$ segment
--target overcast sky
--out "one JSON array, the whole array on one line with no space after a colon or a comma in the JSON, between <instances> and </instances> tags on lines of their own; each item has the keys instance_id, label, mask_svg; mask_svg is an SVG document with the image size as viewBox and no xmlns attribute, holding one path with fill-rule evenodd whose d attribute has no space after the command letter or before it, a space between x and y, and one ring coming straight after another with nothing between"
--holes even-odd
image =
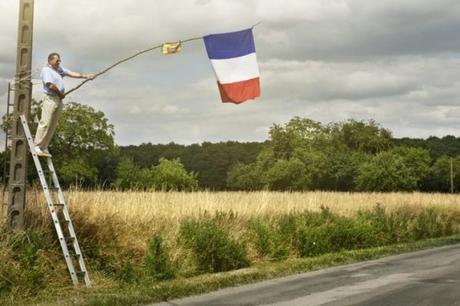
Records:
<instances>
[{"instance_id":1,"label":"overcast sky","mask_svg":"<svg viewBox=\"0 0 460 306\"><path fill-rule=\"evenodd\" d=\"M261 141L268 138L268 129L274 123L285 123L294 116L307 117L324 123L349 119L363 120L374 119L393 132L394 137L426 137L460 133L460 55L460 1L384 0L379 1L359 0L243 0L239 1L209 0L184 1L114 0L35 0L33 70L40 69L46 62L47 54L53 51L61 53L63 66L78 72L99 72L119 59L163 42L244 29L260 21L254 32L261 79L262 97L239 105L221 103L213 72L201 40L184 44L182 54L163 57L158 50L143 55L114 69L70 95L66 100L90 105L103 112L115 127L116 141L119 145L172 142L187 144L208 141ZM18 0L0 0L0 96L3 114L7 83L15 73ZM73 88L80 80L66 79L66 89ZM36 85L33 94L34 98L41 99L40 85ZM33 78L40 78L36 71Z\"/></svg>"}]
</instances>

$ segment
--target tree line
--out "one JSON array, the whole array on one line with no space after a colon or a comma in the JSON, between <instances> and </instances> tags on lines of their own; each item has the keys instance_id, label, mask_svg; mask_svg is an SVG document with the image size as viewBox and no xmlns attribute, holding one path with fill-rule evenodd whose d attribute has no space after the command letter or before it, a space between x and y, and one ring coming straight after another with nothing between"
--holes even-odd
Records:
<instances>
[{"instance_id":1,"label":"tree line","mask_svg":"<svg viewBox=\"0 0 460 306\"><path fill-rule=\"evenodd\" d=\"M102 112L86 105L72 102L65 107L51 147L56 168L64 186L77 185L81 187L94 188L181 190L207 189L212 190L269 190L292 191L321 190L352 191L413 191L446 192L450 190L451 170L453 174L454 190L460 190L460 138L449 135L441 138L431 137L424 139L405 138L395 139L390 131L373 120L365 121L349 120L324 124L307 118L295 117L285 124L273 124L269 130L268 139L264 142L241 142L231 141L214 143L206 142L190 145L145 143L140 145L118 146L114 142L115 129ZM32 101L31 118L37 117L40 107L40 102ZM34 166L31 162L28 169L30 182L37 180ZM3 165L7 154L3 151L0 161ZM3 129L8 127L8 118L4 118ZM32 123L33 133L37 124Z\"/></svg>"}]
</instances>

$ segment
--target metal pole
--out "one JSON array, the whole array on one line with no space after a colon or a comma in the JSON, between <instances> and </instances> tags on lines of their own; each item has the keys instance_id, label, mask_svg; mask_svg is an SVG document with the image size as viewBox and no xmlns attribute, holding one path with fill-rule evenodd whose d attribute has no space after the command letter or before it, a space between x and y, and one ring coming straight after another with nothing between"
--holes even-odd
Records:
<instances>
[{"instance_id":1,"label":"metal pole","mask_svg":"<svg viewBox=\"0 0 460 306\"><path fill-rule=\"evenodd\" d=\"M5 156L3 174L3 185L4 191L3 189L4 192L6 187L7 181L7 174L6 176L7 170L7 162L6 157L7 159L8 141L8 134L9 116L10 102L11 84L12 83L8 82L8 89L6 105L6 110L5 125L6 123L5 135L4 152ZM6 199L2 198L3 202Z\"/></svg>"},{"instance_id":2,"label":"metal pole","mask_svg":"<svg viewBox=\"0 0 460 306\"><path fill-rule=\"evenodd\" d=\"M7 171L9 170L7 167L9 163L8 164L7 158L9 158L9 155L7 154L8 150L9 133L9 129L10 107L10 102L11 88L11 84L12 83L8 82L8 90L6 104L5 128L5 133L4 152L5 158L4 163L3 176L2 180L3 188L3 195L2 199L5 205L6 202L4 198L4 194L6 190L7 184L7 176L8 178Z\"/></svg>"},{"instance_id":3,"label":"metal pole","mask_svg":"<svg viewBox=\"0 0 460 306\"><path fill-rule=\"evenodd\" d=\"M450 181L451 193L454 193L454 187L453 170L453 159L451 156L450 161Z\"/></svg>"},{"instance_id":4,"label":"metal pole","mask_svg":"<svg viewBox=\"0 0 460 306\"><path fill-rule=\"evenodd\" d=\"M32 59L33 25L34 0L20 0L19 13L16 68L15 83L13 119L11 129L11 142L10 171L8 191L8 201L7 224L11 230L20 231L24 229L24 212L26 200L27 166L28 149L25 135L19 115L24 113L28 119L30 116L30 109L32 89L31 77Z\"/></svg>"}]
</instances>

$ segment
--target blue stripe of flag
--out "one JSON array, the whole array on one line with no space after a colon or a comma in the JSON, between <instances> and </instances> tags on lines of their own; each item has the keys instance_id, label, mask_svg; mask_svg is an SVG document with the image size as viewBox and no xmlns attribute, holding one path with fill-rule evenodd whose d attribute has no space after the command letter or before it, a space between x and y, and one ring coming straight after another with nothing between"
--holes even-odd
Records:
<instances>
[{"instance_id":1,"label":"blue stripe of flag","mask_svg":"<svg viewBox=\"0 0 460 306\"><path fill-rule=\"evenodd\" d=\"M225 59L243 56L248 54L255 53L255 47L252 29L247 29L239 31L227 33L215 34L204 36L204 40L209 59Z\"/></svg>"}]
</instances>

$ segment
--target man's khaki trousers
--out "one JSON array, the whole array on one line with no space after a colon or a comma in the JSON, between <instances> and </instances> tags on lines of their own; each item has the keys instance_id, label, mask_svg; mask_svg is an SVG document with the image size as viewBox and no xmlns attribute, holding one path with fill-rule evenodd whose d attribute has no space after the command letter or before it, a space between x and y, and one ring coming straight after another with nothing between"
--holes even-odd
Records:
<instances>
[{"instance_id":1,"label":"man's khaki trousers","mask_svg":"<svg viewBox=\"0 0 460 306\"><path fill-rule=\"evenodd\" d=\"M52 138L57 125L60 114L63 107L63 103L59 97L54 95L44 95L42 107L41 118L39 122L35 138L35 145L41 149L46 150Z\"/></svg>"}]
</instances>

